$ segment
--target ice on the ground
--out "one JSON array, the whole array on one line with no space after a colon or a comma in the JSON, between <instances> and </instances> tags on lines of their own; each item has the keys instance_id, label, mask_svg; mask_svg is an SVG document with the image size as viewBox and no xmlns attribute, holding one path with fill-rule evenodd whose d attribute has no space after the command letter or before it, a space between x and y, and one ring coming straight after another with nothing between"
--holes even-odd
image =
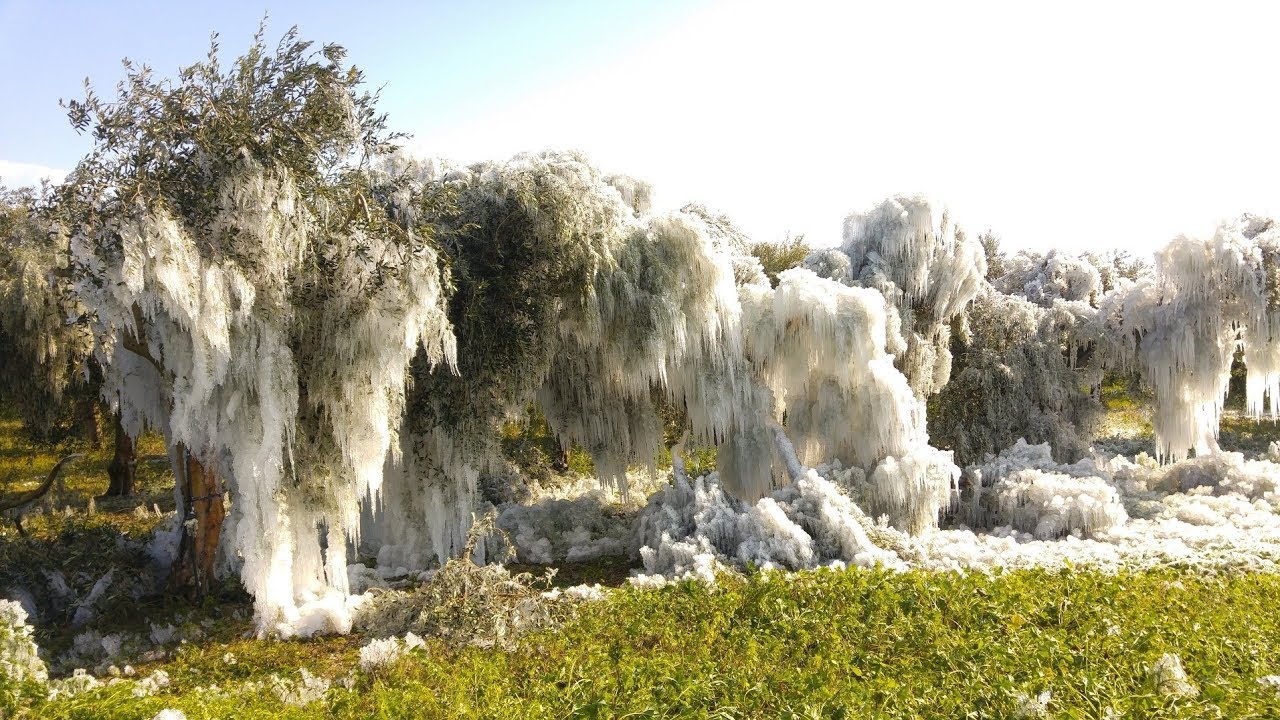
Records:
<instances>
[{"instance_id":1,"label":"ice on the ground","mask_svg":"<svg viewBox=\"0 0 1280 720\"><path fill-rule=\"evenodd\" d=\"M1177 654L1165 653L1149 668L1148 674L1159 693L1167 697L1188 697L1198 694L1198 689L1189 679L1182 665L1181 659Z\"/></svg>"},{"instance_id":2,"label":"ice on the ground","mask_svg":"<svg viewBox=\"0 0 1280 720\"><path fill-rule=\"evenodd\" d=\"M982 465L966 469L966 491L943 529L911 535L868 517L851 498L860 482L857 472L826 465L753 505L724 494L713 474L692 480L677 477L672 488L654 495L640 517L637 541L644 568L641 584L676 577L712 578L719 569L747 565L796 569L834 563L942 570L1083 566L1105 568L1175 566L1280 570L1280 499L1275 490L1280 479L1280 464L1247 460L1234 452L1162 466L1147 458L1086 459L1068 466L1054 462L1045 447L1021 443Z\"/></svg>"},{"instance_id":3,"label":"ice on the ground","mask_svg":"<svg viewBox=\"0 0 1280 720\"><path fill-rule=\"evenodd\" d=\"M24 608L17 602L6 600L0 600L0 675L16 682L33 681L44 683L48 678L46 666L39 656L37 647L33 637L33 629L26 622L28 616Z\"/></svg>"},{"instance_id":4,"label":"ice on the ground","mask_svg":"<svg viewBox=\"0 0 1280 720\"><path fill-rule=\"evenodd\" d=\"M985 463L967 470L971 495L968 507L963 514L966 521L977 527L1007 526L1045 540L1072 534L1084 537L1124 524L1128 518L1119 493L1108 475L1087 459L1071 465L1060 465L1053 460L1048 444L1030 445L1020 439L1016 444Z\"/></svg>"}]
</instances>

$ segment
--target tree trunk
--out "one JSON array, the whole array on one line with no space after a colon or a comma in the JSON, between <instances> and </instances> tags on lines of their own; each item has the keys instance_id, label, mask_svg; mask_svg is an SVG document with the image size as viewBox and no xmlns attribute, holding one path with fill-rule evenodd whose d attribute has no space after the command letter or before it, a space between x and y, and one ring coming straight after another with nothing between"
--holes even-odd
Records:
<instances>
[{"instance_id":1,"label":"tree trunk","mask_svg":"<svg viewBox=\"0 0 1280 720\"><path fill-rule=\"evenodd\" d=\"M181 477L177 478L182 491L182 503L185 521L177 558L171 576L172 584L194 602L209 594L214 585L214 565L225 512L221 485L215 472L184 448L179 447Z\"/></svg>"},{"instance_id":2,"label":"tree trunk","mask_svg":"<svg viewBox=\"0 0 1280 720\"><path fill-rule=\"evenodd\" d=\"M89 443L92 449L96 450L101 448L101 437L99 425L99 415L98 402L91 400L86 400L81 403L81 430L85 438Z\"/></svg>"},{"instance_id":3,"label":"tree trunk","mask_svg":"<svg viewBox=\"0 0 1280 720\"><path fill-rule=\"evenodd\" d=\"M133 440L123 428L120 417L117 413L114 417L115 447L114 457L106 469L110 479L110 484L105 496L118 497L129 496L134 493L137 460L135 446Z\"/></svg>"}]
</instances>

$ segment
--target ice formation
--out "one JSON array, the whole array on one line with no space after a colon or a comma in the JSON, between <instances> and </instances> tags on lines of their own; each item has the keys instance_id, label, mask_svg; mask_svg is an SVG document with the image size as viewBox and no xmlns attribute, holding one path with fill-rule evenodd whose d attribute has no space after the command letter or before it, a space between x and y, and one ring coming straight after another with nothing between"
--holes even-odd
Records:
<instances>
[{"instance_id":1,"label":"ice formation","mask_svg":"<svg viewBox=\"0 0 1280 720\"><path fill-rule=\"evenodd\" d=\"M1182 664L1180 657L1176 654L1166 653L1159 658L1148 670L1148 674L1159 693L1167 697L1186 697L1198 695L1198 688L1190 682Z\"/></svg>"},{"instance_id":2,"label":"ice formation","mask_svg":"<svg viewBox=\"0 0 1280 720\"><path fill-rule=\"evenodd\" d=\"M1031 445L1020 439L1015 445L979 466L967 468L966 473L970 480L971 495L966 519L978 527L1008 526L1041 539L1052 539L1070 534L1087 537L1123 524L1128 518L1119 493L1107 474L1096 467L1092 460L1085 459L1071 465L1061 465L1053 461L1049 444Z\"/></svg>"},{"instance_id":3,"label":"ice formation","mask_svg":"<svg viewBox=\"0 0 1280 720\"><path fill-rule=\"evenodd\" d=\"M373 673L393 665L410 651L425 646L425 642L413 632L408 632L403 638L392 636L384 638L374 639L360 649L359 658L359 668L366 673Z\"/></svg>"},{"instance_id":4,"label":"ice formation","mask_svg":"<svg viewBox=\"0 0 1280 720\"><path fill-rule=\"evenodd\" d=\"M38 655L38 649L32 637L32 628L26 623L27 613L19 603L7 600L0 600L0 679L20 683L31 681L42 683L47 681L48 675L45 664Z\"/></svg>"},{"instance_id":5,"label":"ice formation","mask_svg":"<svg viewBox=\"0 0 1280 720\"><path fill-rule=\"evenodd\" d=\"M416 252L402 253L395 239L355 229L329 228L321 220L329 210L306 203L290 175L243 160L220 181L218 212L207 226L196 228L158 206L129 208L102 232L77 234L70 241L74 259L84 270L78 292L95 314L106 375L104 397L119 404L127 429L136 435L144 425L161 430L171 448L184 448L217 473L231 497L231 513L223 536L256 603L260 631L299 632L350 627L345 613L347 540L358 533L359 498L380 491L383 465L400 425L409 362L420 352L434 362L453 362L453 340L443 308L443 286L433 251L420 241ZM395 277L375 286L368 280L391 266Z\"/></svg>"},{"instance_id":6,"label":"ice formation","mask_svg":"<svg viewBox=\"0 0 1280 720\"><path fill-rule=\"evenodd\" d=\"M19 412L28 431L41 435L53 430L65 408L64 396L77 390L91 396L87 362L93 347L93 337L85 324L71 321L84 314L84 308L77 302L65 279L67 237L57 231L57 226L38 216L31 208L31 198L11 197L0 185L0 253L0 349L0 399Z\"/></svg>"},{"instance_id":7,"label":"ice formation","mask_svg":"<svg viewBox=\"0 0 1280 720\"><path fill-rule=\"evenodd\" d=\"M331 683L328 679L312 674L307 668L302 667L298 669L299 679L295 680L290 677L281 677L273 674L270 679L271 689L278 699L284 704L297 707L305 707L310 704L321 700L330 689Z\"/></svg>"},{"instance_id":8,"label":"ice formation","mask_svg":"<svg viewBox=\"0 0 1280 720\"><path fill-rule=\"evenodd\" d=\"M639 550L649 573L707 573L720 562L798 568L829 563L917 563L936 550L938 517L956 502L959 472L952 455L928 444L924 398L938 396L941 436L970 462L1025 436L1076 457L1088 443L1090 401L1081 386L1096 386L1104 363L1138 365L1157 392L1160 457L1210 450L1232 354L1241 345L1249 368L1249 412L1275 414L1280 382L1280 316L1274 270L1280 252L1270 223L1251 219L1222 229L1211 244L1179 239L1161 254L1156 279L1101 296L1101 275L1088 263L1057 255L1015 258L997 285L1030 299L1003 294L985 283L985 253L927 199L900 196L847 220L842 248L816 253L770 286L733 223L698 206L655 215L648 186L625 176L604 177L577 153L545 153L462 169L390 166L329 194L313 192L290 168L262 165L247 152L214 168L208 217L186 217L164 198L114 203L105 225L80 228L69 237L79 299L91 309L109 398L133 434L146 425L163 431L179 469L187 452L218 475L231 498L221 557L255 597L259 633L300 634L350 628L349 590L373 580L346 562L350 545L372 550L384 568L424 569L461 553L475 514L486 509L480 479L505 469L498 442L500 425L537 406L563 444L587 449L602 484L627 494L629 466L654 464L664 438L658 407L676 408L695 442L718 448L718 472L702 479L678 478L641 512L636 545L606 523L564 525L599 512L584 500L501 514L525 561L581 560ZM1024 468L1003 455L971 473L969 520L1003 530L975 544L1068 536L1105 544L1124 530L1133 499L1108 470L1056 465L1043 448L1014 450ZM1151 502L1140 518L1216 527L1230 514L1266 519L1235 501L1271 502L1224 479L1222 497L1191 490ZM964 353L952 377L952 340Z\"/></svg>"},{"instance_id":9,"label":"ice formation","mask_svg":"<svg viewBox=\"0 0 1280 720\"><path fill-rule=\"evenodd\" d=\"M648 214L615 178L611 185L577 154L546 153L441 174L439 181L458 196L460 211L439 220L456 238L459 289L450 308L459 343L459 372L417 371L398 462L388 463L387 493L366 532L384 565L417 569L455 554L478 507L478 478L501 464L496 441L498 425L535 403L566 447L574 443L590 452L600 481L626 491L628 466L653 463L663 439L656 407L663 402L680 409L698 443L718 446L721 479L729 493L753 502L787 481L773 450L773 424L781 422L800 440L804 458L832 457L866 471L870 507L906 529L932 528L957 472L947 455L927 446L923 408L887 352L886 302L875 290L851 287L798 270L783 274L779 288L771 289L757 261L745 258L746 239L728 220L694 204L677 213ZM501 522L529 542L517 543L527 559L560 557L565 545L508 510ZM599 536L582 557L620 552L621 539Z\"/></svg>"},{"instance_id":10,"label":"ice formation","mask_svg":"<svg viewBox=\"0 0 1280 720\"><path fill-rule=\"evenodd\" d=\"M1058 300L1046 309L1024 298L1001 293L988 286L975 298L955 337L957 353L950 381L932 401L928 432L941 444L954 450L958 462L974 464L1023 438L1035 443L1049 443L1058 459L1077 459L1087 451L1101 407L1084 389L1097 380L1095 367L1073 366L1068 353L1072 338L1078 338L1094 316L1082 302L1069 305Z\"/></svg>"},{"instance_id":11,"label":"ice formation","mask_svg":"<svg viewBox=\"0 0 1280 720\"><path fill-rule=\"evenodd\" d=\"M1181 236L1157 253L1155 279L1132 288L1126 296L1120 330L1135 342L1136 361L1145 380L1153 387L1157 408L1153 419L1158 456L1180 461L1193 451L1198 455L1217 450L1217 434L1236 348L1242 348L1247 372L1246 409L1252 417L1280 418L1280 230L1273 220L1244 215L1240 220L1221 225L1212 238L1204 240Z\"/></svg>"},{"instance_id":12,"label":"ice formation","mask_svg":"<svg viewBox=\"0 0 1280 720\"><path fill-rule=\"evenodd\" d=\"M632 550L632 531L626 522L617 522L623 511L613 510L602 502L599 493L589 493L573 499L549 499L536 504L513 503L504 507L496 522L514 543L520 562L547 564L585 562L608 556L628 556Z\"/></svg>"},{"instance_id":13,"label":"ice formation","mask_svg":"<svg viewBox=\"0 0 1280 720\"><path fill-rule=\"evenodd\" d=\"M806 266L839 282L873 288L882 292L889 306L889 351L917 394L925 398L947 384L951 365L950 324L985 285L986 257L981 244L958 231L944 210L922 196L896 196L885 201L866 214L852 214L845 220L843 245L837 250L819 251L806 260Z\"/></svg>"},{"instance_id":14,"label":"ice formation","mask_svg":"<svg viewBox=\"0 0 1280 720\"><path fill-rule=\"evenodd\" d=\"M1052 699L1052 694L1050 690L1046 690L1035 696L1028 695L1024 693L1019 695L1013 717L1023 720L1033 720L1049 717L1049 706Z\"/></svg>"},{"instance_id":15,"label":"ice formation","mask_svg":"<svg viewBox=\"0 0 1280 720\"><path fill-rule=\"evenodd\" d=\"M1086 259L1052 250L1045 254L1020 252L1008 260L1005 274L992 283L998 291L1008 294L1021 296L1038 305L1049 306L1056 300L1094 304L1103 292L1102 275L1097 267Z\"/></svg>"},{"instance_id":16,"label":"ice formation","mask_svg":"<svg viewBox=\"0 0 1280 720\"><path fill-rule=\"evenodd\" d=\"M924 404L914 394L887 351L886 300L875 290L846 286L803 269L781 272L776 290L759 284L742 287L745 348L763 383L777 400L779 417L785 414L785 434L795 441L800 461L812 464L834 460L865 472L870 490L865 499L872 514L887 514L894 525L913 532L934 527L958 472L948 454L929 447L924 424ZM761 462L773 443L771 424L763 422L751 435L735 437L733 443L755 442L751 456L735 462L734 468Z\"/></svg>"},{"instance_id":17,"label":"ice formation","mask_svg":"<svg viewBox=\"0 0 1280 720\"><path fill-rule=\"evenodd\" d=\"M1239 453L1225 453L1163 466L1149 457L1086 459L1066 466L1053 461L1047 447L1018 444L985 463L966 469L966 491L943 529L918 535L907 534L868 517L856 504L862 471L836 465L805 469L802 479L753 504L737 500L723 491L715 474L691 480L677 472L673 487L652 497L635 526L643 570L640 584L680 577L711 577L722 568L746 565L798 569L828 565L867 565L944 570L1077 566L1108 568L1167 566L1215 568L1228 566L1275 571L1280 553L1280 464L1245 460Z\"/></svg>"}]
</instances>

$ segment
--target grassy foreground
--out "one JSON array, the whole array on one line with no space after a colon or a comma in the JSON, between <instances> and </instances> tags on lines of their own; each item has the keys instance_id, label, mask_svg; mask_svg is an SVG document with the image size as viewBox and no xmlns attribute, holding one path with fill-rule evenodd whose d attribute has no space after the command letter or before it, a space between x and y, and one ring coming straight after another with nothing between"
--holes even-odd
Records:
<instances>
[{"instance_id":1,"label":"grassy foreground","mask_svg":"<svg viewBox=\"0 0 1280 720\"><path fill-rule=\"evenodd\" d=\"M566 625L522 638L514 650L452 646L435 638L392 665L370 673L359 669L361 636L289 641L252 640L247 598L233 590L195 610L171 600L111 598L96 625L104 634L171 622L199 631L157 660L135 663L137 679L163 669L171 681L152 696L137 697L137 682L126 682L17 709L21 718L151 718L164 708L181 709L188 718L681 717L1016 718L1024 700L1049 692L1046 718L1280 718L1280 694L1258 679L1280 674L1280 576L1252 574L1205 575L1177 570L1135 573L1018 571L997 575L912 572L903 574L854 570L724 577L715 589L689 583L656 590L617 589L604 601L582 604ZM0 477L14 471L16 482L3 492L33 486L63 452L86 452L67 477L67 491L54 506L77 511L29 516L30 539L19 539L10 523L0 523L0 580L36 587L42 567L55 567L86 588L109 566L127 567L131 561L111 540L120 533L144 537L158 519L133 513L137 506L172 509L171 480L160 461L139 463L140 497L98 501L95 515L85 514L89 499L105 490L109 448L38 450L20 440L16 421L0 417ZM1149 670L1165 653L1178 654L1196 694L1177 698L1164 694ZM626 571L617 562L562 568L558 581L620 583ZM285 703L302 670L333 683L322 697L302 707ZM55 621L37 628L38 642L54 654L65 651L76 631ZM150 438L138 452L156 457L164 448Z\"/></svg>"},{"instance_id":2,"label":"grassy foreground","mask_svg":"<svg viewBox=\"0 0 1280 720\"><path fill-rule=\"evenodd\" d=\"M716 589L693 583L646 591L622 589L603 602L583 604L576 618L559 629L527 636L514 651L449 647L437 641L374 673L349 672L358 665L358 639L332 638L308 642L265 642L238 638L249 625L224 623L204 644L185 646L163 666L173 680L164 693L139 700L125 683L30 709L33 716L53 718L150 718L163 707L180 708L189 718L366 717L793 717L1016 718L1021 699L1050 691L1047 718L1280 718L1278 689L1258 683L1262 676L1280 674L1280 619L1274 609L1280 577L1256 573L1208 578L1174 571L1125 573L1019 571L999 575L820 571L784 578L776 573L724 579ZM347 675L355 681L350 690L335 685L321 700L304 707L287 706L268 690L272 674L297 678L299 667L330 678ZM1163 695L1148 670L1165 652L1179 655L1197 694L1179 698Z\"/></svg>"}]
</instances>

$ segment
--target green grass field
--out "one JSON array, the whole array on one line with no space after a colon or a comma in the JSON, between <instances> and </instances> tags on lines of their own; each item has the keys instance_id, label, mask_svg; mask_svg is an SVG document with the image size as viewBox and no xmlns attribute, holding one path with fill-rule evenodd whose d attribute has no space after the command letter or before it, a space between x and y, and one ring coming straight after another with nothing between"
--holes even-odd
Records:
<instances>
[{"instance_id":1,"label":"green grass field","mask_svg":"<svg viewBox=\"0 0 1280 720\"><path fill-rule=\"evenodd\" d=\"M618 587L603 601L582 603L563 625L524 636L510 648L462 646L434 638L388 667L370 673L359 669L360 647L368 640L357 634L300 641L254 640L248 598L235 587L195 608L175 600L110 598L96 626L100 632L145 632L149 622L177 624L185 641L152 660L134 660L135 679L48 702L25 701L8 712L22 718L151 718L163 708L181 709L188 718L434 718L694 717L1017 718L1023 703L1048 691L1047 718L1280 718L1280 691L1259 679L1280 674L1280 576L1238 573L1209 576L1174 570L1133 573L1020 571L993 575L859 570L724 576L715 588L691 582L648 591L625 586L626 566L614 562L562 568L557 585L599 581ZM79 509L70 516L56 512L29 517L30 539L18 539L10 522L0 532L0 577L57 567L84 586L111 564L137 563L110 540L115 535L144 536L158 520L134 513L136 506L172 508L171 482L162 464L141 462L139 498L96 502L96 514L86 514L89 499L105 490L108 450L90 451L67 477L67 495L56 504ZM0 478L14 468L24 488L39 480L63 451L36 451L19 440L16 422L0 422ZM1166 653L1178 654L1196 693L1177 697L1164 693L1149 669ZM332 683L322 697L302 707L283 702L303 670ZM37 641L52 654L66 651L75 635L65 624L40 625ZM138 697L136 680L160 669L171 681L151 696ZM138 454L159 455L163 448L149 438Z\"/></svg>"},{"instance_id":2,"label":"green grass field","mask_svg":"<svg viewBox=\"0 0 1280 720\"><path fill-rule=\"evenodd\" d=\"M149 718L165 706L182 709L189 718L365 717L870 717L919 718L1014 717L1022 698L1049 691L1048 716L1059 718L1265 718L1280 714L1277 690L1259 683L1259 678L1280 673L1280 621L1274 611L1280 578L1268 575L1196 577L1174 572L1111 575L1091 572L1020 572L997 575L819 571L788 578L767 574L724 580L715 588L689 583L652 591L621 589L603 602L583 604L575 618L557 630L526 636L514 651L451 647L435 640L377 674L356 671L360 639L353 636L302 642L268 642L241 639L249 623L221 620L203 643L186 645L164 664L139 668L141 675L162 665L173 682L160 696L138 699L129 682L31 709L33 716L53 718ZM352 677L351 689L336 687L307 707L285 706L269 689L273 675L297 678L300 666L327 678ZM1165 653L1178 653L1197 692L1189 698L1163 697L1148 669Z\"/></svg>"}]
</instances>

